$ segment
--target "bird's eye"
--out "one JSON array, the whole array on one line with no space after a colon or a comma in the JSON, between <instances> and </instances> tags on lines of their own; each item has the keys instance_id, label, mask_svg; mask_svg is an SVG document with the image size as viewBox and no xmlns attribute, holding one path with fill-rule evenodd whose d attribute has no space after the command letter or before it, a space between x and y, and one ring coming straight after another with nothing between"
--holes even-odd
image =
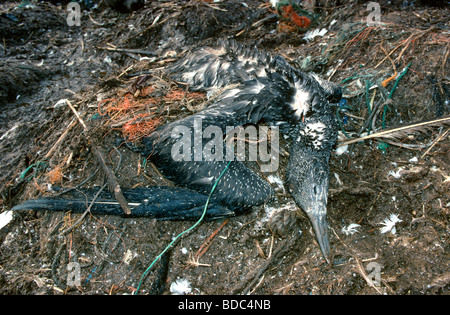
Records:
<instances>
[{"instance_id":1,"label":"bird's eye","mask_svg":"<svg viewBox=\"0 0 450 315\"><path fill-rule=\"evenodd\" d=\"M315 185L313 186L314 194L317 195L317 186Z\"/></svg>"}]
</instances>

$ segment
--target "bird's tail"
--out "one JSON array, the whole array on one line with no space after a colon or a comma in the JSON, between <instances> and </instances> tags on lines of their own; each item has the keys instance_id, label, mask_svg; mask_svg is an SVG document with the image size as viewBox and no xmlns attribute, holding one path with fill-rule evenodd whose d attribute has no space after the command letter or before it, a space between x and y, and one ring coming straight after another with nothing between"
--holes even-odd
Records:
<instances>
[{"instance_id":1,"label":"bird's tail","mask_svg":"<svg viewBox=\"0 0 450 315\"><path fill-rule=\"evenodd\" d=\"M147 188L124 189L123 193L132 211L131 217L147 217L162 220L196 220L200 218L204 211L208 196L185 188L171 187L149 187ZM13 211L26 210L71 211L75 213L81 213L85 211L91 206L90 212L95 215L116 215L123 216L124 213L120 205L109 192L102 192L93 200L99 189L90 189L71 193L70 197L59 198L53 197L49 197L33 200L29 200L12 208ZM234 216L235 212L219 204L212 201L208 207L205 215L205 219L218 219L226 217Z\"/></svg>"}]
</instances>

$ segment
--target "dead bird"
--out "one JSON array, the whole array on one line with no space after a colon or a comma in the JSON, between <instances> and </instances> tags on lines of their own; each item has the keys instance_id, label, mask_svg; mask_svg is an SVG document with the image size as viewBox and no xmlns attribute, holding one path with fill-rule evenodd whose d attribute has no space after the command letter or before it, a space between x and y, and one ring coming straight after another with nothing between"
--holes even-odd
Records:
<instances>
[{"instance_id":1,"label":"dead bird","mask_svg":"<svg viewBox=\"0 0 450 315\"><path fill-rule=\"evenodd\" d=\"M284 58L272 55L225 40L215 48L207 47L196 49L169 69L169 73L174 80L188 84L191 90L214 90L233 84L237 86L224 91L205 109L195 114L160 127L152 134L142 140L142 146L135 149L145 156L149 156L161 173L182 188L152 187L123 191L132 209L132 215L174 220L194 220L199 218L210 193L214 188L205 217L211 219L239 215L255 206L263 204L273 195L273 189L268 183L242 163L219 149L222 138L211 145L212 133L225 134L229 126L235 127L263 122L269 125L284 126L285 131L293 139L287 173L288 186L294 199L310 219L324 257L329 261L330 249L327 231L326 211L328 191L329 161L330 153L337 139L337 126L331 105L341 99L341 88L312 74L304 73L290 66ZM49 198L27 201L12 210L32 209L39 210L65 210L84 211L90 201L73 195L73 199ZM107 194L103 194L92 206L91 213L123 215L120 205ZM196 146L204 148L210 145L210 150L196 150ZM201 135L199 142L195 137L196 133ZM183 154L176 159L182 148ZM209 137L203 136L209 132Z\"/></svg>"}]
</instances>

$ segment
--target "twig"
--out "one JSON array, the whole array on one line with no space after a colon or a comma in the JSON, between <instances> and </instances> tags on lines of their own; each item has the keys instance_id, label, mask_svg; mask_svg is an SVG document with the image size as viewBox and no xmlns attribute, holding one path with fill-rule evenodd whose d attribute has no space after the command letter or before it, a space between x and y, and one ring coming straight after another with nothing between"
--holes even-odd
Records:
<instances>
[{"instance_id":1,"label":"twig","mask_svg":"<svg viewBox=\"0 0 450 315\"><path fill-rule=\"evenodd\" d=\"M63 133L55 143L49 151L45 156L44 158L47 159L51 156L63 140L64 140L68 133L71 129L76 124L76 120L73 120L66 129Z\"/></svg>"},{"instance_id":2,"label":"twig","mask_svg":"<svg viewBox=\"0 0 450 315\"><path fill-rule=\"evenodd\" d=\"M444 78L445 66L446 62L449 56L450 50L450 43L448 43L446 47L446 51L445 55L443 59L442 66L442 75Z\"/></svg>"},{"instance_id":3,"label":"twig","mask_svg":"<svg viewBox=\"0 0 450 315\"><path fill-rule=\"evenodd\" d=\"M204 241L204 242L197 252L193 257L198 259L208 250L212 243L215 237L219 232L228 222L228 218L224 220L224 221L208 238L208 239Z\"/></svg>"},{"instance_id":4,"label":"twig","mask_svg":"<svg viewBox=\"0 0 450 315\"><path fill-rule=\"evenodd\" d=\"M237 295L241 290L243 295L247 294L250 290L250 289L254 287L256 283L261 277L262 275L270 266L273 263L285 254L295 243L295 237L283 240L279 247L275 249L272 256L257 269L249 273L231 292L232 295ZM251 283L245 287L244 286L249 282Z\"/></svg>"},{"instance_id":5,"label":"twig","mask_svg":"<svg viewBox=\"0 0 450 315\"><path fill-rule=\"evenodd\" d=\"M398 45L384 58L373 68L374 70L380 66L386 59L390 58L390 57L397 49L403 45L405 45L405 46L398 57L396 58L395 62L397 62L403 54L406 49L414 36L418 36L416 39L420 38L428 32L434 29L434 27L432 27L430 28L417 33L411 34L407 39L403 41Z\"/></svg>"},{"instance_id":6,"label":"twig","mask_svg":"<svg viewBox=\"0 0 450 315\"><path fill-rule=\"evenodd\" d=\"M430 27L429 29L421 31L417 33L411 35L406 41L407 42L405 46L395 60L395 62L398 62L407 48L408 48L412 40L412 37L417 36L414 40L416 40L420 38L427 33L435 29L435 27Z\"/></svg>"},{"instance_id":7,"label":"twig","mask_svg":"<svg viewBox=\"0 0 450 315\"><path fill-rule=\"evenodd\" d=\"M361 275L367 283L367 284L373 288L380 294L382 294L382 293L372 281L367 275L362 266L361 263L360 259L356 256L353 256L357 264L358 270Z\"/></svg>"},{"instance_id":8,"label":"twig","mask_svg":"<svg viewBox=\"0 0 450 315\"><path fill-rule=\"evenodd\" d=\"M80 116L77 111L73 106L69 100L66 100L66 102L71 110L72 110L78 120L82 126L85 132L87 133L88 131L88 129L84 121Z\"/></svg>"},{"instance_id":9,"label":"twig","mask_svg":"<svg viewBox=\"0 0 450 315\"><path fill-rule=\"evenodd\" d=\"M100 148L91 141L91 147L95 155L107 177L109 185L114 194L116 199L121 206L123 210L126 215L131 215L131 210L125 198L114 174L107 166ZM88 137L88 129L85 123L79 115L75 108L72 105L68 99L67 104L74 113L80 123L83 127L85 135Z\"/></svg>"},{"instance_id":10,"label":"twig","mask_svg":"<svg viewBox=\"0 0 450 315\"><path fill-rule=\"evenodd\" d=\"M118 79L127 72L135 66L135 64L132 64L132 65L125 69L122 73L118 75L116 79Z\"/></svg>"},{"instance_id":11,"label":"twig","mask_svg":"<svg viewBox=\"0 0 450 315\"><path fill-rule=\"evenodd\" d=\"M442 139L449 133L450 129L450 128L446 130L441 136L436 139L433 143L427 150L420 158L421 159L423 159L424 156L429 153L430 150Z\"/></svg>"},{"instance_id":12,"label":"twig","mask_svg":"<svg viewBox=\"0 0 450 315\"><path fill-rule=\"evenodd\" d=\"M62 191L54 195L54 197L62 195L67 193L82 186L96 175L98 171L98 169L95 169L97 170L93 173L86 179L82 182L75 186Z\"/></svg>"},{"instance_id":13,"label":"twig","mask_svg":"<svg viewBox=\"0 0 450 315\"><path fill-rule=\"evenodd\" d=\"M362 137L356 139L346 140L340 143L338 146L347 145L353 143L362 141L375 138L391 138L395 135L401 134L407 132L413 132L430 126L442 124L443 125L450 123L450 116L430 121L422 122L414 124L386 130Z\"/></svg>"},{"instance_id":14,"label":"twig","mask_svg":"<svg viewBox=\"0 0 450 315\"><path fill-rule=\"evenodd\" d=\"M228 10L221 8L215 6L202 1L201 3L208 7L212 8L213 9L225 12L228 12Z\"/></svg>"},{"instance_id":15,"label":"twig","mask_svg":"<svg viewBox=\"0 0 450 315\"><path fill-rule=\"evenodd\" d=\"M93 198L92 201L86 210L76 222L69 228L62 232L62 235L66 235L71 232L74 228L78 226L88 213L90 213L90 211L96 200L107 184L104 184L96 194Z\"/></svg>"},{"instance_id":16,"label":"twig","mask_svg":"<svg viewBox=\"0 0 450 315\"><path fill-rule=\"evenodd\" d=\"M383 139L383 142L385 142L388 144L389 144L403 148L409 149L412 150L419 150L427 148L431 145L432 145L433 142L422 144L408 144L396 142L385 139Z\"/></svg>"},{"instance_id":17,"label":"twig","mask_svg":"<svg viewBox=\"0 0 450 315\"><path fill-rule=\"evenodd\" d=\"M100 26L104 26L104 23L101 23L94 20L90 14L88 14L90 20L96 25Z\"/></svg>"},{"instance_id":18,"label":"twig","mask_svg":"<svg viewBox=\"0 0 450 315\"><path fill-rule=\"evenodd\" d=\"M53 258L52 265L51 264L52 279L54 284L54 288L57 288L64 292L66 286L60 282L56 274L57 269L59 260L62 252L63 252L64 246L66 246L66 244L64 242L59 248L56 254Z\"/></svg>"},{"instance_id":19,"label":"twig","mask_svg":"<svg viewBox=\"0 0 450 315\"><path fill-rule=\"evenodd\" d=\"M224 220L224 221L203 243L196 253L195 255L189 257L188 264L183 270L185 270L192 266L212 266L208 264L203 264L199 262L200 259L203 254L205 254L213 242L215 238L222 228L229 222L228 218Z\"/></svg>"},{"instance_id":20,"label":"twig","mask_svg":"<svg viewBox=\"0 0 450 315\"><path fill-rule=\"evenodd\" d=\"M394 72L394 74L393 75L382 82L382 86L385 87L387 86L389 82L397 77L397 72L396 67L394 62L387 52L384 48L382 44L380 44L380 46L383 51L386 55L386 56L389 60L391 62Z\"/></svg>"},{"instance_id":21,"label":"twig","mask_svg":"<svg viewBox=\"0 0 450 315\"><path fill-rule=\"evenodd\" d=\"M97 47L97 49L105 50L114 52L127 53L138 54L152 56L156 56L158 55L154 52L145 50L137 49L133 49L117 48L101 47Z\"/></svg>"},{"instance_id":22,"label":"twig","mask_svg":"<svg viewBox=\"0 0 450 315\"><path fill-rule=\"evenodd\" d=\"M374 70L380 66L385 60L389 58L391 54L397 50L397 49L403 45L403 43L402 43L397 46L384 58L373 68Z\"/></svg>"}]
</instances>

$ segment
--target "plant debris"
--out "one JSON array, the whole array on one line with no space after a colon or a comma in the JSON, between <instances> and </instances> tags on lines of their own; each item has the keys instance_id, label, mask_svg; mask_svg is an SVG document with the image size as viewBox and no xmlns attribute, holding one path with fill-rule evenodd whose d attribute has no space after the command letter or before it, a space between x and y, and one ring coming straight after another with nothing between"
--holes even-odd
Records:
<instances>
[{"instance_id":1,"label":"plant debris","mask_svg":"<svg viewBox=\"0 0 450 315\"><path fill-rule=\"evenodd\" d=\"M165 70L194 47L214 44L218 39L229 38L282 56L296 67L317 73L343 87L344 98L335 109L340 128L341 151L332 155L328 212L333 264L324 263L308 221L292 202L283 185L288 148L280 143L280 172L271 176L278 199L241 216L218 222L204 222L175 245L170 255L158 262L142 283L139 294L169 294L179 285L178 293L206 294L448 294L450 283L448 272L450 188L449 76L450 8L425 5L421 2L379 1L381 11L380 25L367 25L367 3L355 0L342 4L338 1L302 1L303 7L296 7L297 1L179 1L146 1L144 8L123 14L110 8L86 9L81 12L81 26L67 26L65 6L36 1L22 6L19 0L0 4L0 208L3 226L0 230L0 294L133 294L146 268L174 237L191 226L193 222L162 222L144 218L130 218L39 212L9 213L11 206L28 199L96 186L107 188L104 170L124 188L170 184L148 160L122 145L124 138L138 147L141 139L163 124L197 112L209 104L214 95L189 91L189 87L170 80ZM80 265L80 283L68 284L68 266L72 261ZM380 282L370 278L370 267L380 271ZM272 209L273 217L268 219L266 209Z\"/></svg>"}]
</instances>

